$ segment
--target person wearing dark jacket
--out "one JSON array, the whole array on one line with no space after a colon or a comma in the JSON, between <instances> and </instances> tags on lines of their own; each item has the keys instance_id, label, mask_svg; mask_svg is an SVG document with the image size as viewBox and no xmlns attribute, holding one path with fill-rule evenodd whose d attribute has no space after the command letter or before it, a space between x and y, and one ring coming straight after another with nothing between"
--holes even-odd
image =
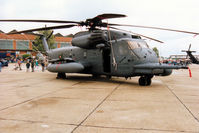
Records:
<instances>
[{"instance_id":1,"label":"person wearing dark jacket","mask_svg":"<svg viewBox=\"0 0 199 133\"><path fill-rule=\"evenodd\" d=\"M31 60L31 64L32 72L34 72L34 68L35 64L34 60Z\"/></svg>"},{"instance_id":2,"label":"person wearing dark jacket","mask_svg":"<svg viewBox=\"0 0 199 133\"><path fill-rule=\"evenodd\" d=\"M45 64L43 60L41 63L42 68L42 72L44 72L45 68Z\"/></svg>"},{"instance_id":3,"label":"person wearing dark jacket","mask_svg":"<svg viewBox=\"0 0 199 133\"><path fill-rule=\"evenodd\" d=\"M29 72L30 64L30 62L28 60L26 64L27 72Z\"/></svg>"}]
</instances>

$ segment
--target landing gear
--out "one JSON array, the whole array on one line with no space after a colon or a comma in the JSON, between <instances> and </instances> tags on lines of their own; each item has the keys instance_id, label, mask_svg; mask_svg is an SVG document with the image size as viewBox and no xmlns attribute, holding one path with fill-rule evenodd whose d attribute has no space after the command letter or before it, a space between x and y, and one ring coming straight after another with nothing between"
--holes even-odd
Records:
<instances>
[{"instance_id":1,"label":"landing gear","mask_svg":"<svg viewBox=\"0 0 199 133\"><path fill-rule=\"evenodd\" d=\"M60 79L66 79L66 74L64 73L57 73L57 77L55 78Z\"/></svg>"},{"instance_id":2,"label":"landing gear","mask_svg":"<svg viewBox=\"0 0 199 133\"><path fill-rule=\"evenodd\" d=\"M151 85L151 80L153 76L149 75L144 75L146 76L141 76L139 79L139 85L142 86L147 86Z\"/></svg>"},{"instance_id":3,"label":"landing gear","mask_svg":"<svg viewBox=\"0 0 199 133\"><path fill-rule=\"evenodd\" d=\"M91 76L95 79L100 78L100 75L96 74L94 74Z\"/></svg>"},{"instance_id":4,"label":"landing gear","mask_svg":"<svg viewBox=\"0 0 199 133\"><path fill-rule=\"evenodd\" d=\"M113 77L110 75L106 75L107 80L108 79L111 79Z\"/></svg>"}]
</instances>

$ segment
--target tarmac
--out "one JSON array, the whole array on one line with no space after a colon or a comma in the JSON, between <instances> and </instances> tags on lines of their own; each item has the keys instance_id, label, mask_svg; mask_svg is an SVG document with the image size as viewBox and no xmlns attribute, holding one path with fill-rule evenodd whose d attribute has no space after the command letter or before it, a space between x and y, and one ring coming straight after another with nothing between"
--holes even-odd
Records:
<instances>
[{"instance_id":1,"label":"tarmac","mask_svg":"<svg viewBox=\"0 0 199 133\"><path fill-rule=\"evenodd\" d=\"M35 72L26 72L24 63L22 71L14 71L14 65L10 63L10 67L4 67L0 73L0 133L86 133L176 133L180 132L191 133L199 133L199 65L191 65L190 67L192 71L192 78L190 78L188 70L175 70L172 75L165 77L154 77L151 86L138 86L138 76L127 80L123 78L114 77L110 80L106 79L106 78L94 79L89 75L73 74L68 74L66 79L56 79L56 74L46 71L41 73L41 68L37 68Z\"/></svg>"}]
</instances>

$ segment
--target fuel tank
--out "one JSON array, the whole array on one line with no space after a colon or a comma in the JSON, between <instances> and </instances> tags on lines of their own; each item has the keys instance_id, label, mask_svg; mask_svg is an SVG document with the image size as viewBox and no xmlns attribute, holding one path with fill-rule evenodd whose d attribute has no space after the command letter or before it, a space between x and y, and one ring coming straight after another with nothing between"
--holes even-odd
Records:
<instances>
[{"instance_id":1,"label":"fuel tank","mask_svg":"<svg viewBox=\"0 0 199 133\"><path fill-rule=\"evenodd\" d=\"M65 73L74 73L81 72L84 68L84 66L82 64L74 62L70 62L72 63L57 64L49 64L47 68L48 71L58 73L56 72Z\"/></svg>"}]
</instances>

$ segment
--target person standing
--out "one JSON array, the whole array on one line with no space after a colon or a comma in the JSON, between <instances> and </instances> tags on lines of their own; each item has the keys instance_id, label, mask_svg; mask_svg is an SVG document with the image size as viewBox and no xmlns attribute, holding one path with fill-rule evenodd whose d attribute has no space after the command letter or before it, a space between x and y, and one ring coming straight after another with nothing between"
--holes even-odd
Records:
<instances>
[{"instance_id":1,"label":"person standing","mask_svg":"<svg viewBox=\"0 0 199 133\"><path fill-rule=\"evenodd\" d=\"M18 63L19 70L22 70L21 65L21 59L18 59L17 63Z\"/></svg>"},{"instance_id":2,"label":"person standing","mask_svg":"<svg viewBox=\"0 0 199 133\"><path fill-rule=\"evenodd\" d=\"M28 60L26 64L27 72L29 72L30 64L30 62Z\"/></svg>"},{"instance_id":3,"label":"person standing","mask_svg":"<svg viewBox=\"0 0 199 133\"><path fill-rule=\"evenodd\" d=\"M35 68L38 69L39 66L38 61L36 58L35 64Z\"/></svg>"},{"instance_id":4,"label":"person standing","mask_svg":"<svg viewBox=\"0 0 199 133\"><path fill-rule=\"evenodd\" d=\"M41 63L42 68L42 72L44 72L45 68L45 64L43 60Z\"/></svg>"},{"instance_id":5,"label":"person standing","mask_svg":"<svg viewBox=\"0 0 199 133\"><path fill-rule=\"evenodd\" d=\"M32 72L34 72L34 69L35 63L33 58L31 61L31 64Z\"/></svg>"}]
</instances>

